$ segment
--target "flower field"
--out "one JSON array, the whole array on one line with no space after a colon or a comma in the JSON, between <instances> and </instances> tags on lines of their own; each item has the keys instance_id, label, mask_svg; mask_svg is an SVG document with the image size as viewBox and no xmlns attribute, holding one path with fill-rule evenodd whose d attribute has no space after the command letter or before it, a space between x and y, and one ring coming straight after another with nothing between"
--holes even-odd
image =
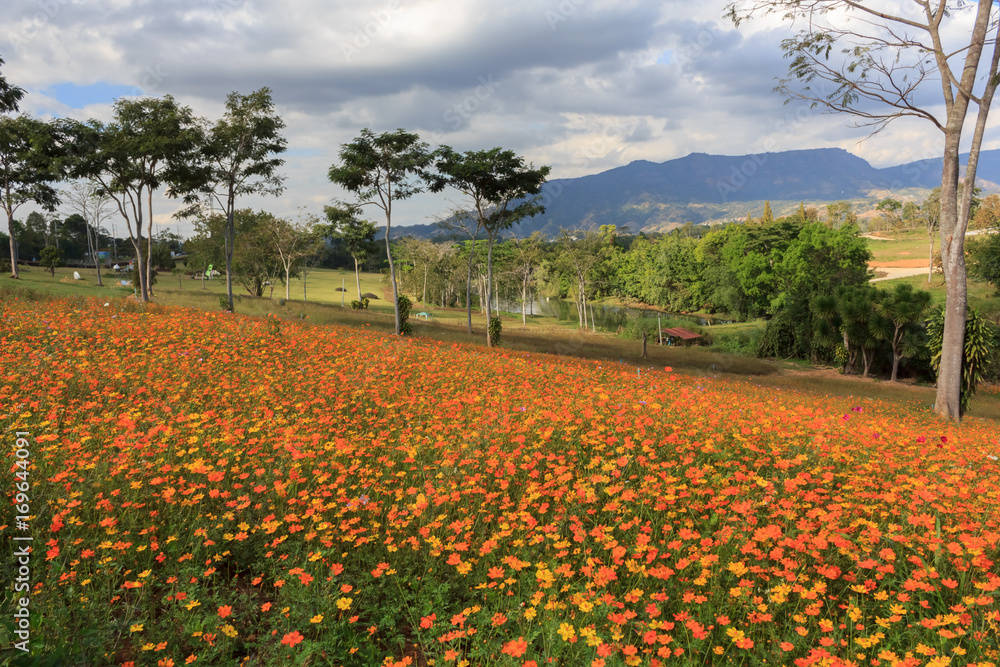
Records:
<instances>
[{"instance_id":1,"label":"flower field","mask_svg":"<svg viewBox=\"0 0 1000 667\"><path fill-rule=\"evenodd\" d=\"M31 654L17 651L8 612L0 620L0 662L62 656L68 665L593 665L985 665L1000 662L1000 426L969 418L960 429L899 405L831 400L632 367L393 337L357 329L87 300L32 302L0 300L0 421L4 434L3 488L11 508L16 504L15 432L30 432ZM17 530L11 510L0 516L0 551L5 583L14 566Z\"/></svg>"}]
</instances>

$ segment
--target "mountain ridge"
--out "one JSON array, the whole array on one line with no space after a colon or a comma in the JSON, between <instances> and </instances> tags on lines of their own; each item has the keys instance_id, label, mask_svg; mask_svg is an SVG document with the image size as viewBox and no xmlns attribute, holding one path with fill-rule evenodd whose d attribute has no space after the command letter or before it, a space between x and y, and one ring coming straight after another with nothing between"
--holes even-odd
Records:
<instances>
[{"instance_id":1,"label":"mountain ridge","mask_svg":"<svg viewBox=\"0 0 1000 667\"><path fill-rule=\"evenodd\" d=\"M515 230L519 237L538 231L552 237L562 229L587 230L610 224L646 232L665 231L689 222L700 224L743 218L763 208L763 202L770 200L775 216L787 214L802 204L818 206L845 199L862 205L862 211L873 207L875 202L889 196L902 200L921 201L931 189L940 185L942 158L932 158L879 169L843 148L821 148L731 156L695 152L682 157L658 163L641 159L594 174L552 180L543 185L542 198L546 213L522 221ZM987 192L1000 191L1000 150L981 151L976 183ZM410 235L435 236L442 232L434 225L415 225L402 228Z\"/></svg>"}]
</instances>

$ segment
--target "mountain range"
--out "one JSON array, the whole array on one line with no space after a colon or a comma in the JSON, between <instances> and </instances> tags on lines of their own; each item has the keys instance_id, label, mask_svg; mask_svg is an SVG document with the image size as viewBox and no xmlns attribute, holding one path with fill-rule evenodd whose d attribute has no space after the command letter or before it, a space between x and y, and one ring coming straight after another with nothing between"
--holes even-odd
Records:
<instances>
[{"instance_id":1,"label":"mountain range","mask_svg":"<svg viewBox=\"0 0 1000 667\"><path fill-rule=\"evenodd\" d=\"M746 218L748 214L760 216L765 201L770 201L775 217L792 213L802 204L820 207L834 201L852 201L859 214L874 207L876 202L887 197L922 202L931 189L940 185L942 158L917 161L886 168L875 168L863 159L837 147L734 156L723 156L698 153L660 163L641 160L593 175L548 181L542 191L545 214L523 220L516 230L518 237L537 231L553 237L562 229L587 230L610 224L646 232L666 231L689 222L699 224ZM976 183L986 192L1000 191L1000 150L981 151ZM398 233L425 236L441 234L433 224L403 227Z\"/></svg>"}]
</instances>

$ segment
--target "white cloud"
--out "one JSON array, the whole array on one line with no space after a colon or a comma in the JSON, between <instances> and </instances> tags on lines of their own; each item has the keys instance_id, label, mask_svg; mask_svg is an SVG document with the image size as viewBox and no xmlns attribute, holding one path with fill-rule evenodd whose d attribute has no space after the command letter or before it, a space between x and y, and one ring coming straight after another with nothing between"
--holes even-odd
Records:
<instances>
[{"instance_id":1,"label":"white cloud","mask_svg":"<svg viewBox=\"0 0 1000 667\"><path fill-rule=\"evenodd\" d=\"M246 205L291 215L303 204L319 213L324 202L341 195L325 176L340 147L366 126L378 131L402 127L461 150L502 146L518 151L536 164L551 164L553 178L585 175L640 159L660 162L695 152L732 154L831 146L846 148L881 167L931 155L940 148L940 136L926 123L902 123L859 145L866 132L848 127L848 120L784 105L772 88L788 68L778 44L789 33L775 18L748 23L738 31L722 17L724 1L647 3L639 0L382 0L371 3L319 0L4 0L5 24L0 30L0 50L7 79L30 90L22 108L29 113L108 119L111 101L75 110L51 94L56 84L123 86L156 95L169 93L207 118L219 117L227 93L269 86L286 121L289 146L297 151L286 159L287 191L280 199L247 200ZM443 196L427 196L399 204L396 223L424 223L451 207ZM176 204L164 200L156 207L164 224ZM956 24L949 32L960 37L967 26ZM991 132L989 148L999 139Z\"/></svg>"}]
</instances>

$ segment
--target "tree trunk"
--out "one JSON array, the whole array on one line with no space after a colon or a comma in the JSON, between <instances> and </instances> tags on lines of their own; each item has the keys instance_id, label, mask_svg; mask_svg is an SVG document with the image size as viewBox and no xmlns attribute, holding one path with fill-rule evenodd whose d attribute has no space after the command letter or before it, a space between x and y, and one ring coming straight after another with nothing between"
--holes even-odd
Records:
<instances>
[{"instance_id":1,"label":"tree trunk","mask_svg":"<svg viewBox=\"0 0 1000 667\"><path fill-rule=\"evenodd\" d=\"M290 299L290 268L291 264L287 264L285 270L286 278L285 282L286 294L285 298L288 302Z\"/></svg>"},{"instance_id":2,"label":"tree trunk","mask_svg":"<svg viewBox=\"0 0 1000 667\"><path fill-rule=\"evenodd\" d=\"M102 280L98 246L99 242L99 234L95 229L95 237L93 241L91 235L91 226L88 221L86 225L88 245L93 259L94 259L97 281L97 286L103 286Z\"/></svg>"},{"instance_id":3,"label":"tree trunk","mask_svg":"<svg viewBox=\"0 0 1000 667\"><path fill-rule=\"evenodd\" d=\"M471 305L472 275L472 270L474 254L475 239L473 239L469 257L467 280L466 299L466 304L468 327L468 332L470 335L473 333L472 326Z\"/></svg>"},{"instance_id":4,"label":"tree trunk","mask_svg":"<svg viewBox=\"0 0 1000 667\"><path fill-rule=\"evenodd\" d=\"M904 332L902 326L897 325L894 332L891 343L893 359L892 371L890 381L895 382L897 381L898 366L902 356L900 349Z\"/></svg>"},{"instance_id":5,"label":"tree trunk","mask_svg":"<svg viewBox=\"0 0 1000 667\"><path fill-rule=\"evenodd\" d=\"M490 334L490 325L492 317L493 278L492 273L492 252L494 241L494 236L492 233L488 239L487 268L487 273L486 282L487 286L486 311L487 333L487 347L492 347L492 342Z\"/></svg>"},{"instance_id":6,"label":"tree trunk","mask_svg":"<svg viewBox=\"0 0 1000 667\"><path fill-rule=\"evenodd\" d=\"M11 278L15 279L19 279L19 275L17 265L18 254L17 249L17 244L15 236L15 232L13 223L14 219L12 213L8 213L8 229L11 264Z\"/></svg>"},{"instance_id":7,"label":"tree trunk","mask_svg":"<svg viewBox=\"0 0 1000 667\"><path fill-rule=\"evenodd\" d=\"M955 421L960 421L960 403L961 381L967 299L966 275L963 246L964 232L958 219L957 188L959 169L959 144L960 122L964 117L964 109L961 118L955 119L958 129L946 133L941 195L941 214L940 218L942 262L946 286L946 301L942 345L934 410L937 414Z\"/></svg>"},{"instance_id":8,"label":"tree trunk","mask_svg":"<svg viewBox=\"0 0 1000 667\"><path fill-rule=\"evenodd\" d=\"M522 327L526 329L526 320L527 298L527 283L526 281L522 283L522 298L521 302L522 320Z\"/></svg>"},{"instance_id":9,"label":"tree trunk","mask_svg":"<svg viewBox=\"0 0 1000 667\"><path fill-rule=\"evenodd\" d=\"M141 230L141 221L138 221L137 228L138 240L131 238L136 254L136 270L135 274L138 278L139 284L138 286L133 285L133 287L138 287L141 301L145 302L149 302L148 288L147 283L148 279L145 271L144 262L141 244L142 239Z\"/></svg>"},{"instance_id":10,"label":"tree trunk","mask_svg":"<svg viewBox=\"0 0 1000 667\"><path fill-rule=\"evenodd\" d=\"M943 159L940 224L942 265L946 284L946 300L941 354L934 411L939 415L958 422L962 418L960 406L965 327L967 311L967 279L964 252L964 240L979 150L996 83L996 74L1000 45L995 43L985 90L978 102L980 107L970 153L970 158L965 181L966 188L960 208L957 199L960 141L983 48L986 43L993 1L980 0L970 46L965 55L965 64L954 99L950 101L951 81L944 79L947 113ZM935 54L940 72L947 71L947 56L939 50Z\"/></svg>"},{"instance_id":11,"label":"tree trunk","mask_svg":"<svg viewBox=\"0 0 1000 667\"><path fill-rule=\"evenodd\" d=\"M874 355L874 350L865 348L862 349L863 365L864 365L863 376L865 378L869 377L870 366Z\"/></svg>"},{"instance_id":12,"label":"tree trunk","mask_svg":"<svg viewBox=\"0 0 1000 667\"><path fill-rule=\"evenodd\" d=\"M648 358L647 351L647 334L644 330L642 333L642 352L641 356L644 360Z\"/></svg>"},{"instance_id":13,"label":"tree trunk","mask_svg":"<svg viewBox=\"0 0 1000 667\"><path fill-rule=\"evenodd\" d=\"M394 264L391 251L390 238L390 232L391 224L390 213L387 209L386 218L386 227L385 242L389 264L393 300L395 333L397 335L401 335L401 328L398 297L398 288L397 284Z\"/></svg>"},{"instance_id":14,"label":"tree trunk","mask_svg":"<svg viewBox=\"0 0 1000 667\"><path fill-rule=\"evenodd\" d=\"M429 265L425 263L425 271L423 289L423 294L422 303L426 305L427 301L427 285L428 271Z\"/></svg>"},{"instance_id":15,"label":"tree trunk","mask_svg":"<svg viewBox=\"0 0 1000 667\"><path fill-rule=\"evenodd\" d=\"M362 299L362 294L360 285L360 281L359 264L357 258L354 258L356 279L356 284L359 303Z\"/></svg>"},{"instance_id":16,"label":"tree trunk","mask_svg":"<svg viewBox=\"0 0 1000 667\"><path fill-rule=\"evenodd\" d=\"M933 270L933 252L934 242L933 231L929 235L929 262L928 278L927 280L930 284L932 280Z\"/></svg>"},{"instance_id":17,"label":"tree trunk","mask_svg":"<svg viewBox=\"0 0 1000 667\"><path fill-rule=\"evenodd\" d=\"M146 277L146 297L142 300L147 301L153 297L152 271L152 230L153 226L152 187L148 191L148 202L147 211L148 215L147 232L147 248L146 269L145 273Z\"/></svg>"},{"instance_id":18,"label":"tree trunk","mask_svg":"<svg viewBox=\"0 0 1000 667\"><path fill-rule=\"evenodd\" d=\"M234 204L233 197L230 195L227 211L227 223L225 245L226 273L226 286L228 301L228 308L230 312L234 312L234 304L232 280L232 265L234 238Z\"/></svg>"}]
</instances>

